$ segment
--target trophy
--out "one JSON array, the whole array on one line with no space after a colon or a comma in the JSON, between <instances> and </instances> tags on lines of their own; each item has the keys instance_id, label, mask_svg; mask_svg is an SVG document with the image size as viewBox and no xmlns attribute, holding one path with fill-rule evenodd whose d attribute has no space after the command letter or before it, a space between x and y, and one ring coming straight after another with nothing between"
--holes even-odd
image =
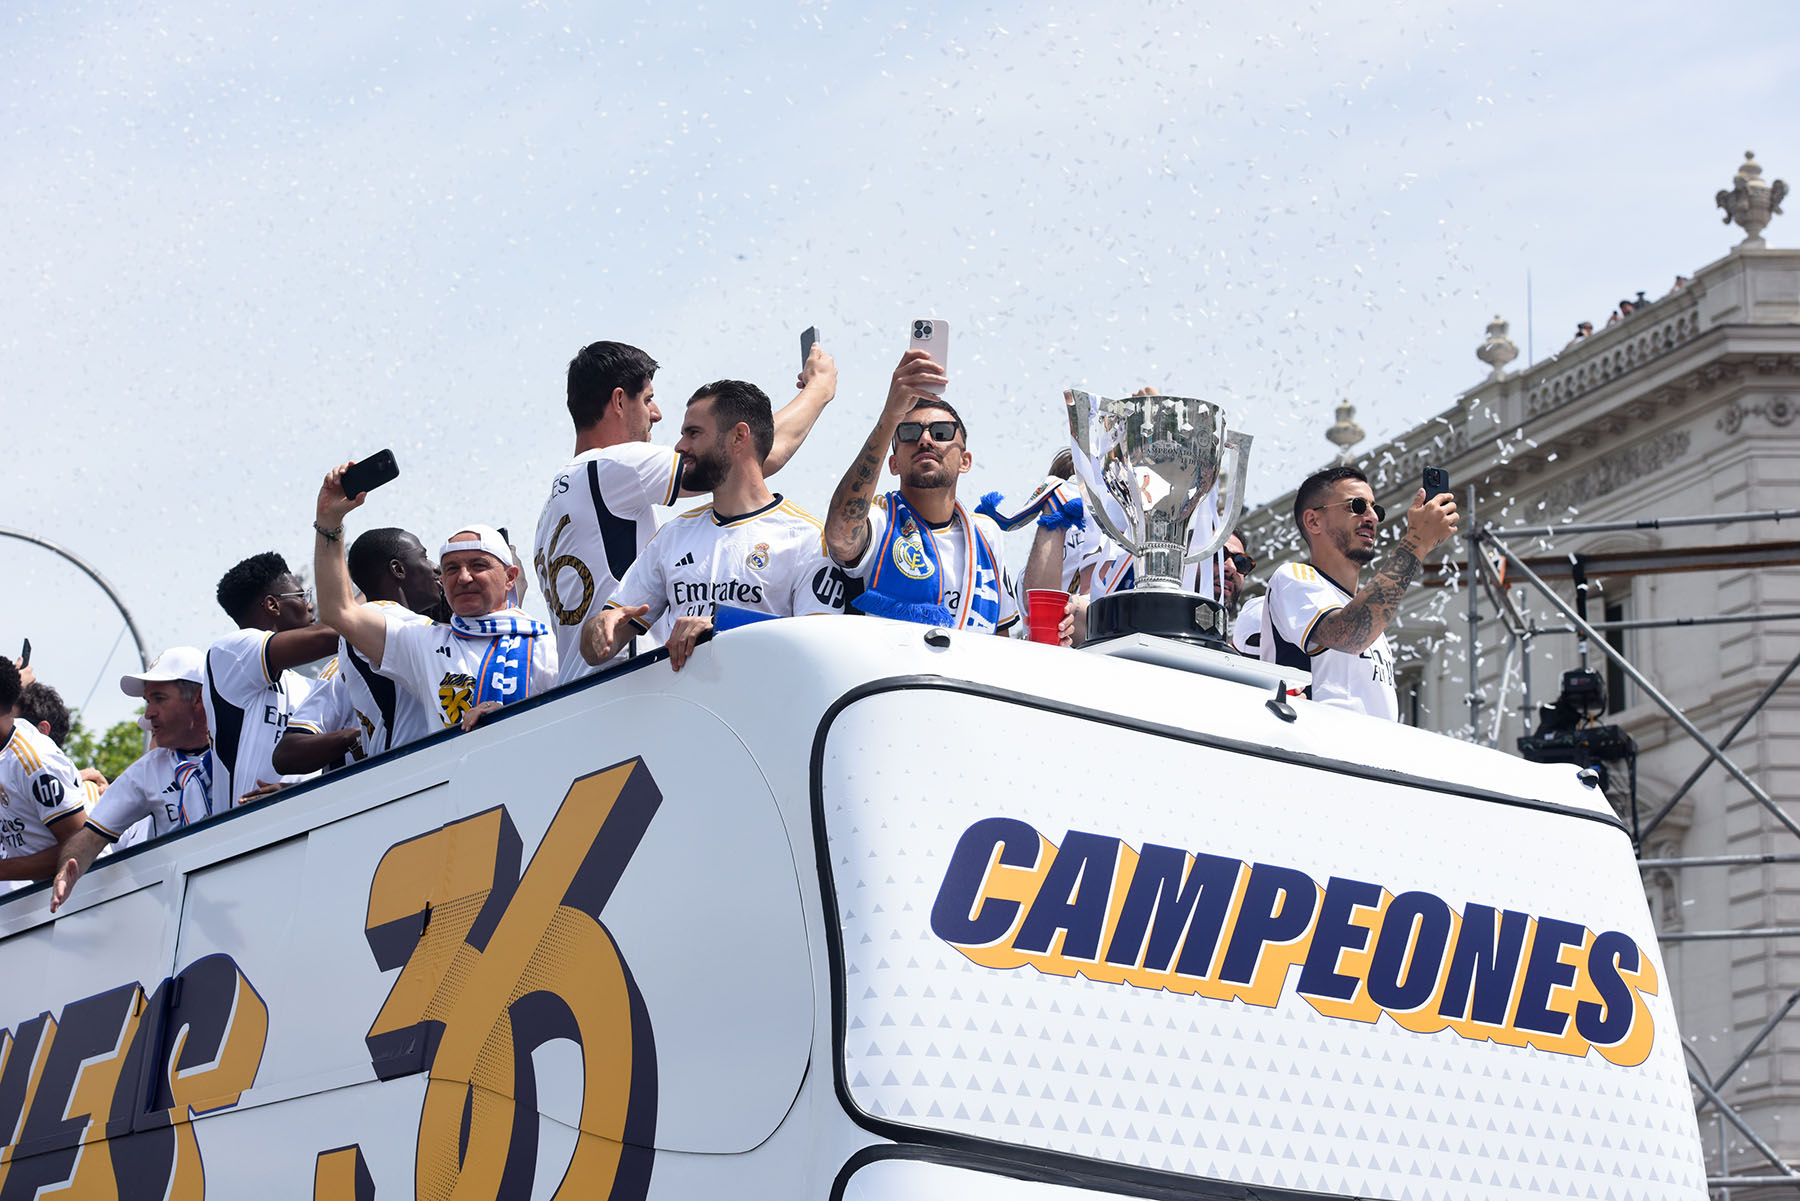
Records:
<instances>
[{"instance_id":1,"label":"trophy","mask_svg":"<svg viewBox=\"0 0 1800 1201\"><path fill-rule=\"evenodd\" d=\"M1226 608L1218 601L1181 589L1184 564L1208 558L1224 545L1241 514L1251 436L1227 429L1221 407L1193 398L1150 395L1113 400L1073 389L1069 394L1069 416L1074 464L1090 498L1089 511L1112 538L1137 557L1135 588L1093 600L1087 614L1087 630L1090 643L1137 632L1228 649Z\"/></svg>"}]
</instances>

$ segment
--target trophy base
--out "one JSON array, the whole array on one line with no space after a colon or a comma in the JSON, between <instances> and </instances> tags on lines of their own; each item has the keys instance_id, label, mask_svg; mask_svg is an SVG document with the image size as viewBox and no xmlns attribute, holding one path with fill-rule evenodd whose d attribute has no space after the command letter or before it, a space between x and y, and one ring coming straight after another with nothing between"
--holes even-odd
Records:
<instances>
[{"instance_id":1,"label":"trophy base","mask_svg":"<svg viewBox=\"0 0 1800 1201\"><path fill-rule=\"evenodd\" d=\"M1225 608L1217 602L1186 591L1130 590L1095 599L1087 611L1087 642L1094 643L1131 634L1145 634L1230 651Z\"/></svg>"}]
</instances>

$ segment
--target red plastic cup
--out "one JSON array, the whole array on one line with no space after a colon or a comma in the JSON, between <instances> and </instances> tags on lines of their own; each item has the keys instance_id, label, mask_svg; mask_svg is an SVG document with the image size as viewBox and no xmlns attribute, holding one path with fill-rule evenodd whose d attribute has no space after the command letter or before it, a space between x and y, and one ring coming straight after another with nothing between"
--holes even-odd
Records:
<instances>
[{"instance_id":1,"label":"red plastic cup","mask_svg":"<svg viewBox=\"0 0 1800 1201\"><path fill-rule=\"evenodd\" d=\"M1029 640L1052 645L1060 645L1059 628L1067 606L1068 594L1056 589L1029 589L1027 593L1027 623Z\"/></svg>"}]
</instances>

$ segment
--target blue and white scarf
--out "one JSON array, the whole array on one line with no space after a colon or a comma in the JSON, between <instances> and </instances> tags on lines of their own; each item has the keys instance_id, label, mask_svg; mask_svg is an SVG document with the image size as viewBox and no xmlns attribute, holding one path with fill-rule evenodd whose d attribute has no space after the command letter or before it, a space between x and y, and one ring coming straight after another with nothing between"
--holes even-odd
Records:
<instances>
[{"instance_id":1,"label":"blue and white scarf","mask_svg":"<svg viewBox=\"0 0 1800 1201\"><path fill-rule=\"evenodd\" d=\"M964 579L961 583L961 614L953 614L943 601L945 591L941 560L934 531L915 514L898 490L886 494L887 524L880 543L871 551L874 557L865 582L866 590L851 602L857 609L872 615L924 624L963 628L971 625L971 617L982 618L989 629L997 628L1000 613L998 560L976 523L959 502L952 520L962 524L969 549ZM978 590L977 584L993 583Z\"/></svg>"},{"instance_id":2,"label":"blue and white scarf","mask_svg":"<svg viewBox=\"0 0 1800 1201\"><path fill-rule=\"evenodd\" d=\"M449 624L454 635L467 641L486 640L488 645L475 676L477 681L476 704L491 700L504 704L524 699L530 692L531 639L548 635L549 628L518 609L507 609L480 617L454 616Z\"/></svg>"},{"instance_id":3,"label":"blue and white scarf","mask_svg":"<svg viewBox=\"0 0 1800 1201\"><path fill-rule=\"evenodd\" d=\"M982 497L976 511L994 521L1001 530L1009 533L1026 525L1035 517L1041 527L1052 529L1086 526L1085 505L1077 484L1056 476L1049 476L1034 489L1022 506L1011 514L1002 514L998 508L1005 500L1000 492L989 492Z\"/></svg>"}]
</instances>

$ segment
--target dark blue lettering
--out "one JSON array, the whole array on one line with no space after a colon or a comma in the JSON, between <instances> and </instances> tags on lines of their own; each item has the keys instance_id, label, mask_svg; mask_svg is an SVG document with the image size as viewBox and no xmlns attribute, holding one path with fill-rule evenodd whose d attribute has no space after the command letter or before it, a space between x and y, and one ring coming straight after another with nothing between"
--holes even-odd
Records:
<instances>
[{"instance_id":1,"label":"dark blue lettering","mask_svg":"<svg viewBox=\"0 0 1800 1201\"><path fill-rule=\"evenodd\" d=\"M1620 931L1607 931L1597 935L1589 951L1588 974L1601 998L1600 1004L1588 1001L1577 1003L1575 1015L1577 1032L1592 1045L1611 1046L1623 1040L1629 1032L1635 1013L1632 988L1622 979L1621 971L1635 973L1640 969L1641 955L1638 947L1630 937Z\"/></svg>"},{"instance_id":2,"label":"dark blue lettering","mask_svg":"<svg viewBox=\"0 0 1800 1201\"><path fill-rule=\"evenodd\" d=\"M1296 989L1303 994L1345 1001L1353 999L1361 983L1358 977L1345 975L1335 971L1341 955L1345 950L1360 951L1366 947L1372 933L1368 927L1356 924L1352 919L1357 908L1374 908L1381 903L1382 889L1376 884L1333 876L1327 884L1317 923Z\"/></svg>"},{"instance_id":3,"label":"dark blue lettering","mask_svg":"<svg viewBox=\"0 0 1800 1201\"><path fill-rule=\"evenodd\" d=\"M1563 1034L1570 1020L1568 1014L1548 1009L1549 998L1554 987L1573 985L1577 971L1576 966L1560 961L1559 956L1564 946L1581 944L1586 932L1582 925L1549 918L1539 918L1513 1023L1517 1028L1558 1036Z\"/></svg>"},{"instance_id":4,"label":"dark blue lettering","mask_svg":"<svg viewBox=\"0 0 1800 1201\"><path fill-rule=\"evenodd\" d=\"M1145 970L1166 973L1179 948L1178 972L1198 978L1207 976L1243 863L1210 854L1195 855L1190 868L1187 853L1178 848L1146 843L1132 877L1106 957L1108 964L1135 968L1141 951Z\"/></svg>"},{"instance_id":5,"label":"dark blue lettering","mask_svg":"<svg viewBox=\"0 0 1800 1201\"><path fill-rule=\"evenodd\" d=\"M1431 893L1412 891L1398 895L1388 904L1366 982L1370 999L1384 1009L1394 1012L1410 1012L1424 1006L1431 998L1441 970L1452 923L1452 913L1445 902Z\"/></svg>"},{"instance_id":6,"label":"dark blue lettering","mask_svg":"<svg viewBox=\"0 0 1800 1201\"><path fill-rule=\"evenodd\" d=\"M960 837L933 905L930 927L937 936L957 946L987 946L999 941L1011 929L1021 907L1019 902L981 897L997 848L999 866L1028 869L1036 867L1042 843L1037 831L1025 822L1006 818L989 818L976 822Z\"/></svg>"},{"instance_id":7,"label":"dark blue lettering","mask_svg":"<svg viewBox=\"0 0 1800 1201\"><path fill-rule=\"evenodd\" d=\"M1497 1027L1505 1023L1529 920L1527 914L1512 910L1498 911L1488 905L1467 904L1451 959L1438 1015L1455 1020L1471 1019Z\"/></svg>"},{"instance_id":8,"label":"dark blue lettering","mask_svg":"<svg viewBox=\"0 0 1800 1201\"><path fill-rule=\"evenodd\" d=\"M1091 961L1098 957L1118 861L1119 838L1069 830L1052 863L1013 944L1017 950L1047 954L1058 929L1066 931L1061 951L1062 955Z\"/></svg>"},{"instance_id":9,"label":"dark blue lettering","mask_svg":"<svg viewBox=\"0 0 1800 1201\"><path fill-rule=\"evenodd\" d=\"M65 1005L54 1041L50 1043L38 1085L12 1157L11 1167L0 1190L0 1201L26 1201L37 1196L40 1189L68 1181L80 1152L81 1137L93 1120L105 1121L105 1116L83 1112L64 1118L79 1076L87 1061L123 1051L120 1036L140 991L135 982Z\"/></svg>"},{"instance_id":10,"label":"dark blue lettering","mask_svg":"<svg viewBox=\"0 0 1800 1201\"><path fill-rule=\"evenodd\" d=\"M1317 900L1317 886L1308 875L1295 869L1260 863L1253 865L1244 897L1220 973L1220 979L1228 983L1251 984L1266 944L1284 944L1300 938L1310 925Z\"/></svg>"}]
</instances>

